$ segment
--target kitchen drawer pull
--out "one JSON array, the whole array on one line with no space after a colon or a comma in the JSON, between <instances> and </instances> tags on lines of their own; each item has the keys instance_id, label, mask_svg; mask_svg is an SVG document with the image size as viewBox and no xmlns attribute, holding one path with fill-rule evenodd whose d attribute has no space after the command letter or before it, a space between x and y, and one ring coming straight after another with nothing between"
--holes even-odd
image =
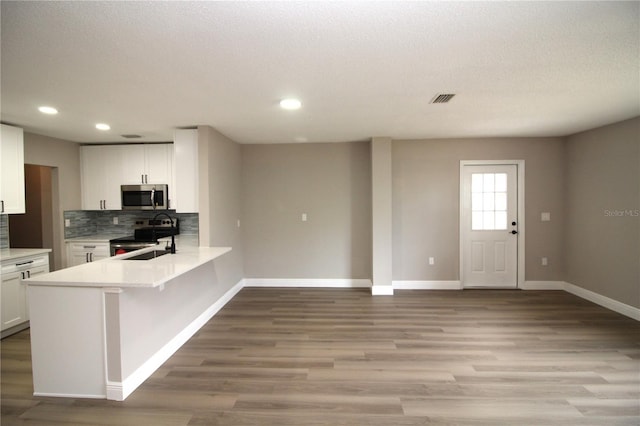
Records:
<instances>
[{"instance_id":1,"label":"kitchen drawer pull","mask_svg":"<svg viewBox=\"0 0 640 426\"><path fill-rule=\"evenodd\" d=\"M84 245L83 248L88 249L94 249L97 247L94 245Z\"/></svg>"},{"instance_id":2,"label":"kitchen drawer pull","mask_svg":"<svg viewBox=\"0 0 640 426\"><path fill-rule=\"evenodd\" d=\"M31 260L29 261L28 261L20 263L16 263L16 267L26 265L31 264L35 261Z\"/></svg>"}]
</instances>

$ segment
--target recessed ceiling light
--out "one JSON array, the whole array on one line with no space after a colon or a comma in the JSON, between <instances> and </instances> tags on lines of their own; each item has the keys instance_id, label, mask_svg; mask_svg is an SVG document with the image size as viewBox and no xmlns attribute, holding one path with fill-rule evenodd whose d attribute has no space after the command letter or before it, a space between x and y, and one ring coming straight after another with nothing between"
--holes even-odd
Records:
<instances>
[{"instance_id":1,"label":"recessed ceiling light","mask_svg":"<svg viewBox=\"0 0 640 426\"><path fill-rule=\"evenodd\" d=\"M288 98L280 101L280 107L287 110L296 110L301 108L301 101L297 99L292 98Z\"/></svg>"},{"instance_id":2,"label":"recessed ceiling light","mask_svg":"<svg viewBox=\"0 0 640 426\"><path fill-rule=\"evenodd\" d=\"M104 131L109 130L110 130L110 126L107 124L103 123L99 123L95 125L96 129Z\"/></svg>"},{"instance_id":3,"label":"recessed ceiling light","mask_svg":"<svg viewBox=\"0 0 640 426\"><path fill-rule=\"evenodd\" d=\"M48 106L41 106L37 109L42 113L52 115L54 115L58 113L58 111L56 108Z\"/></svg>"}]
</instances>

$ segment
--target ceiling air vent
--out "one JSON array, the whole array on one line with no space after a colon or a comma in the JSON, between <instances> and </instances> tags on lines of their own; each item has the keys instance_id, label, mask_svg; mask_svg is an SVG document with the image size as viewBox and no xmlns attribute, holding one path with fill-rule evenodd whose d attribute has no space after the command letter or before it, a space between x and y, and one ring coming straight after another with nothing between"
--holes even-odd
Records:
<instances>
[{"instance_id":1,"label":"ceiling air vent","mask_svg":"<svg viewBox=\"0 0 640 426\"><path fill-rule=\"evenodd\" d=\"M432 99L430 103L434 104L439 103L446 103L450 101L455 95L456 94L438 94Z\"/></svg>"},{"instance_id":2,"label":"ceiling air vent","mask_svg":"<svg viewBox=\"0 0 640 426\"><path fill-rule=\"evenodd\" d=\"M143 137L141 135L133 134L124 134L120 136L128 139L134 139Z\"/></svg>"}]
</instances>

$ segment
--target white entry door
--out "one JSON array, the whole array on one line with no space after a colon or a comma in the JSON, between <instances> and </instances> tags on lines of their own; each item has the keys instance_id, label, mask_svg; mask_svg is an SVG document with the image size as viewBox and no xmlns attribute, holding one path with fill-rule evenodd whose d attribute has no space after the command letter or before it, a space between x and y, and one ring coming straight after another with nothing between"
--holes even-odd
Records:
<instances>
[{"instance_id":1,"label":"white entry door","mask_svg":"<svg viewBox=\"0 0 640 426\"><path fill-rule=\"evenodd\" d=\"M461 278L463 287L516 288L518 279L518 166L514 164L502 164L498 165L461 165Z\"/></svg>"}]
</instances>

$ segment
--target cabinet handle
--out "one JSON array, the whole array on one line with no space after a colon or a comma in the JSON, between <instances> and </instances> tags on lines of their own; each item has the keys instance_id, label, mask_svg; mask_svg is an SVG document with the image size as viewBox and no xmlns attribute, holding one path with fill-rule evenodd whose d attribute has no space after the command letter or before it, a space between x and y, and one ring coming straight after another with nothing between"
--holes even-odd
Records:
<instances>
[{"instance_id":1,"label":"cabinet handle","mask_svg":"<svg viewBox=\"0 0 640 426\"><path fill-rule=\"evenodd\" d=\"M31 264L35 261L31 260L29 261L28 261L20 263L16 263L16 267L22 266L25 265Z\"/></svg>"},{"instance_id":2,"label":"cabinet handle","mask_svg":"<svg viewBox=\"0 0 640 426\"><path fill-rule=\"evenodd\" d=\"M92 261L93 263L93 253L89 253L91 263Z\"/></svg>"},{"instance_id":3,"label":"cabinet handle","mask_svg":"<svg viewBox=\"0 0 640 426\"><path fill-rule=\"evenodd\" d=\"M25 277L24 272L21 272L21 279L23 279L24 281Z\"/></svg>"},{"instance_id":4,"label":"cabinet handle","mask_svg":"<svg viewBox=\"0 0 640 426\"><path fill-rule=\"evenodd\" d=\"M94 245L84 245L83 248L86 249L94 249L97 247Z\"/></svg>"},{"instance_id":5,"label":"cabinet handle","mask_svg":"<svg viewBox=\"0 0 640 426\"><path fill-rule=\"evenodd\" d=\"M25 272L27 273L27 278L30 278L30 271Z\"/></svg>"},{"instance_id":6,"label":"cabinet handle","mask_svg":"<svg viewBox=\"0 0 640 426\"><path fill-rule=\"evenodd\" d=\"M144 180L144 174L141 174L141 183L144 184L145 183Z\"/></svg>"},{"instance_id":7,"label":"cabinet handle","mask_svg":"<svg viewBox=\"0 0 640 426\"><path fill-rule=\"evenodd\" d=\"M5 210L4 205L4 200L0 200L1 207L0 212L3 213L4 213Z\"/></svg>"},{"instance_id":8,"label":"cabinet handle","mask_svg":"<svg viewBox=\"0 0 640 426\"><path fill-rule=\"evenodd\" d=\"M149 175L145 174L145 184L148 184L148 176Z\"/></svg>"}]
</instances>

